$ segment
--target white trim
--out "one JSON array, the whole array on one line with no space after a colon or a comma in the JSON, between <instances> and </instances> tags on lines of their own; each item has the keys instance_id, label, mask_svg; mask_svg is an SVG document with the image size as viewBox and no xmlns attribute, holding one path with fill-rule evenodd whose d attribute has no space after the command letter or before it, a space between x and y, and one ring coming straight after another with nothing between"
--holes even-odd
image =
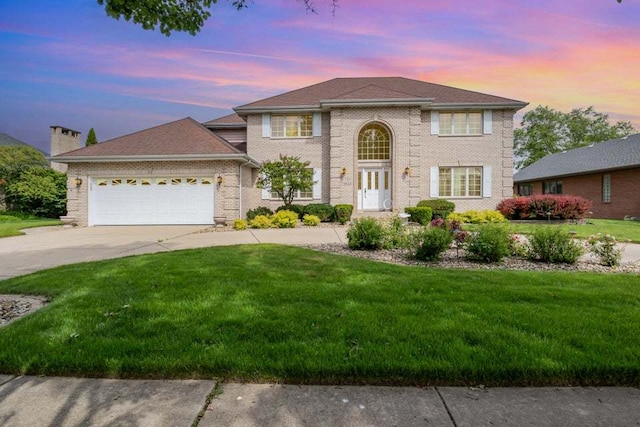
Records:
<instances>
[{"instance_id":1,"label":"white trim","mask_svg":"<svg viewBox=\"0 0 640 427\"><path fill-rule=\"evenodd\" d=\"M439 197L439 168L438 166L434 166L430 168L430 197L435 198Z\"/></svg>"},{"instance_id":2,"label":"white trim","mask_svg":"<svg viewBox=\"0 0 640 427\"><path fill-rule=\"evenodd\" d=\"M492 110L484 110L483 113L483 133L486 134L492 134Z\"/></svg>"},{"instance_id":3,"label":"white trim","mask_svg":"<svg viewBox=\"0 0 640 427\"><path fill-rule=\"evenodd\" d=\"M439 112L437 111L432 111L430 112L431 116L431 135L438 135L439 133Z\"/></svg>"},{"instance_id":4,"label":"white trim","mask_svg":"<svg viewBox=\"0 0 640 427\"><path fill-rule=\"evenodd\" d=\"M483 184L482 192L483 197L487 197L485 198L491 197L492 191L491 192L492 182L492 166L488 165L484 165L486 166L483 166Z\"/></svg>"},{"instance_id":5,"label":"white trim","mask_svg":"<svg viewBox=\"0 0 640 427\"><path fill-rule=\"evenodd\" d=\"M313 198L314 200L323 198L322 197L322 176L321 169L319 168L313 168L313 179L314 181L312 191L313 189Z\"/></svg>"},{"instance_id":6,"label":"white trim","mask_svg":"<svg viewBox=\"0 0 640 427\"><path fill-rule=\"evenodd\" d=\"M269 138L271 135L271 116L269 113L266 113L262 114L262 137L265 138Z\"/></svg>"},{"instance_id":7,"label":"white trim","mask_svg":"<svg viewBox=\"0 0 640 427\"><path fill-rule=\"evenodd\" d=\"M322 113L318 112L314 112L313 115L313 129L312 134L315 138L316 137L322 136Z\"/></svg>"}]
</instances>

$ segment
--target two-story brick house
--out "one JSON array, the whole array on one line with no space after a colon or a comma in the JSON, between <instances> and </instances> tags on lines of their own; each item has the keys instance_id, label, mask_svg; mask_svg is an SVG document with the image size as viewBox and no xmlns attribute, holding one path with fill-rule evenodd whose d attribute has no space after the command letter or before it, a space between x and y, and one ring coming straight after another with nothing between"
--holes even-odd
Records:
<instances>
[{"instance_id":1,"label":"two-story brick house","mask_svg":"<svg viewBox=\"0 0 640 427\"><path fill-rule=\"evenodd\" d=\"M55 161L69 164L69 212L81 225L171 223L212 223L214 215L229 218L243 217L248 209L261 205L276 207L282 203L268 191L255 188L257 168L262 161L277 159L280 154L299 156L314 169L314 188L298 196L296 203L350 203L358 211L382 211L414 206L421 199L442 198L453 200L459 210L494 208L501 199L512 195L513 153L513 114L527 103L496 96L398 77L385 78L338 78L234 108L234 114L200 124L188 118L56 156Z\"/></svg>"}]
</instances>

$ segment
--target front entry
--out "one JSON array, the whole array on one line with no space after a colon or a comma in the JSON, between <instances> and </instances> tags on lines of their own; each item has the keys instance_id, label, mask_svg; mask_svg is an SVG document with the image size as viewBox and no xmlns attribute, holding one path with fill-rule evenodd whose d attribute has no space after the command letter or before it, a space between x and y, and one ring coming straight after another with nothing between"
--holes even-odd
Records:
<instances>
[{"instance_id":1,"label":"front entry","mask_svg":"<svg viewBox=\"0 0 640 427\"><path fill-rule=\"evenodd\" d=\"M368 211L378 211L391 209L391 177L389 168L361 168L358 172L358 209Z\"/></svg>"}]
</instances>

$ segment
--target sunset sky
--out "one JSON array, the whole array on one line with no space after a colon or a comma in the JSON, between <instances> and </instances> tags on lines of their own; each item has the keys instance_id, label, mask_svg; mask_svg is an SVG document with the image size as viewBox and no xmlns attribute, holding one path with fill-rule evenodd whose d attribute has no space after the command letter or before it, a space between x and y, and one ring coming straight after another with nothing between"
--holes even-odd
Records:
<instances>
[{"instance_id":1,"label":"sunset sky","mask_svg":"<svg viewBox=\"0 0 640 427\"><path fill-rule=\"evenodd\" d=\"M318 14L309 14L299 0L256 0L240 12L223 0L212 8L212 16L198 36L176 33L169 37L122 20L109 18L95 0L0 0L0 130L48 152L49 126L55 124L81 131L83 143L89 128L94 127L100 141L188 116L204 121L230 113L232 107L336 77L373 76L402 76L479 91L529 102L529 109L541 104L563 111L593 105L597 111L608 113L612 120L629 120L640 131L640 0L548 0L515 1L501 0L404 0L341 0L333 17L328 1L316 0Z\"/></svg>"}]
</instances>

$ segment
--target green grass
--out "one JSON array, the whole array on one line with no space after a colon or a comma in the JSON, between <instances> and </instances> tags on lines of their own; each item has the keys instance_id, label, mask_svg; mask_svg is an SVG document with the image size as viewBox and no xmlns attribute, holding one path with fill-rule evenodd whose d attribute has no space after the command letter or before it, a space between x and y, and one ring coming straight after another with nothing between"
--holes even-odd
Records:
<instances>
[{"instance_id":1,"label":"green grass","mask_svg":"<svg viewBox=\"0 0 640 427\"><path fill-rule=\"evenodd\" d=\"M559 227L567 231L575 231L578 238L586 238L597 233L610 234L616 237L616 239L623 241L627 239L635 243L640 243L640 221L609 220L605 219L591 219L585 224L552 224L538 223L534 224L526 223L510 223L510 228L514 233L525 234L532 234L535 229L541 227L548 227L550 226ZM465 224L463 229L473 230L477 229L477 225Z\"/></svg>"},{"instance_id":2,"label":"green grass","mask_svg":"<svg viewBox=\"0 0 640 427\"><path fill-rule=\"evenodd\" d=\"M0 238L6 237L17 236L25 234L19 230L28 228L61 225L61 221L56 219L15 219L17 220L0 221Z\"/></svg>"},{"instance_id":3,"label":"green grass","mask_svg":"<svg viewBox=\"0 0 640 427\"><path fill-rule=\"evenodd\" d=\"M66 266L0 282L0 292L48 295L53 302L41 310L0 329L0 369L1 373L153 378L219 377L228 379L316 383L543 385L640 385L640 275L451 270L393 265L278 245L249 245L181 251Z\"/></svg>"}]
</instances>

